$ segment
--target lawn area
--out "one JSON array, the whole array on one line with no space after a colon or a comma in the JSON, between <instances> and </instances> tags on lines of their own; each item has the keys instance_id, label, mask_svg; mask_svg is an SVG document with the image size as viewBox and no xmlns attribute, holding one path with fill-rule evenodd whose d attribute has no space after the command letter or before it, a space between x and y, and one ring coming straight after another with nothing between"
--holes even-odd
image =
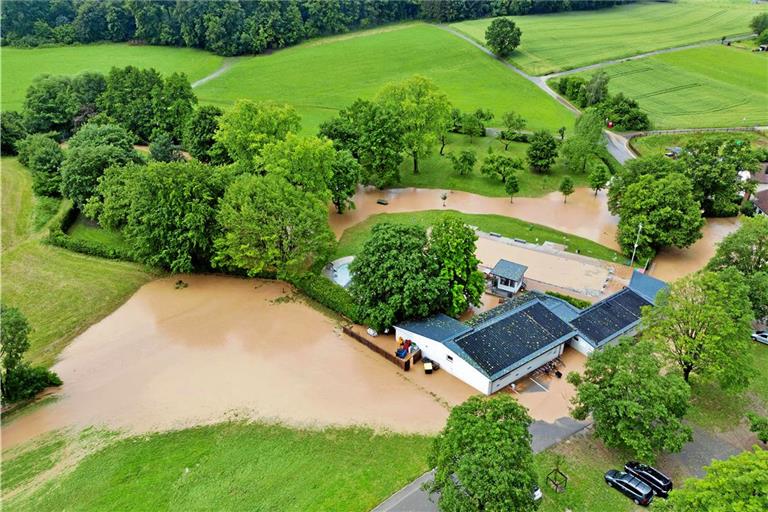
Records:
<instances>
[{"instance_id":1,"label":"lawn area","mask_svg":"<svg viewBox=\"0 0 768 512\"><path fill-rule=\"evenodd\" d=\"M67 234L72 238L97 243L103 246L124 250L129 249L129 246L119 231L101 228L98 224L80 215L73 225L70 228Z\"/></svg>"},{"instance_id":2,"label":"lawn area","mask_svg":"<svg viewBox=\"0 0 768 512\"><path fill-rule=\"evenodd\" d=\"M754 147L763 147L768 146L768 137L757 132L715 132L711 133L683 134L673 134L651 135L643 137L638 137L631 140L631 146L642 156L648 156L665 154L666 148L678 146L683 147L692 141L701 141L715 139L723 137L736 137L742 140L747 141Z\"/></svg>"},{"instance_id":3,"label":"lawn area","mask_svg":"<svg viewBox=\"0 0 768 512\"><path fill-rule=\"evenodd\" d=\"M717 45L669 53L638 60L625 62L603 68L610 78L609 91L614 94L621 92L638 101L642 109L647 112L656 129L676 128L747 126L765 125L768 120L768 55L730 47ZM592 72L586 72L581 76L590 77Z\"/></svg>"},{"instance_id":4,"label":"lawn area","mask_svg":"<svg viewBox=\"0 0 768 512\"><path fill-rule=\"evenodd\" d=\"M228 423L177 431L148 435L120 440L87 457L73 470L36 489L32 494L21 494L5 503L8 509L45 511L61 510L63 505L69 510L278 510L285 511L324 510L367 511L426 470L426 457L432 438L415 435L375 434L366 429L297 430L278 425ZM17 480L50 465L44 461L51 456L52 448L36 448L44 451L43 462L21 455L4 463L3 476L9 475Z\"/></svg>"},{"instance_id":5,"label":"lawn area","mask_svg":"<svg viewBox=\"0 0 768 512\"><path fill-rule=\"evenodd\" d=\"M394 222L427 227L434 224L443 217L450 214L457 215L466 223L486 232L494 232L506 237L524 239L533 243L541 243L548 241L566 245L569 252L580 251L581 254L612 262L617 261L624 262L625 258L615 251L589 240L539 225L526 222L514 218L497 215L473 214L466 214L450 210L428 210L424 211L374 215L345 231L340 239L335 258L357 254L369 236L373 225L384 222Z\"/></svg>"},{"instance_id":6,"label":"lawn area","mask_svg":"<svg viewBox=\"0 0 768 512\"><path fill-rule=\"evenodd\" d=\"M739 393L731 393L723 391L714 383L703 383L694 381L692 385L692 406L687 416L690 421L709 430L729 430L735 428L748 412L752 411L761 412L760 409L768 410L768 381L765 377L768 373L768 346L753 342L751 348L755 369L752 380L746 391Z\"/></svg>"},{"instance_id":7,"label":"lawn area","mask_svg":"<svg viewBox=\"0 0 768 512\"><path fill-rule=\"evenodd\" d=\"M42 228L51 213L51 201L33 197L29 172L14 159L4 158L2 162L3 197L2 208L3 247L2 258L2 302L7 305L18 307L28 319L32 327L30 336L31 346L26 358L36 363L51 365L58 354L75 335L107 315L134 293L137 288L155 275L140 265L92 257L48 245L41 241L46 232ZM6 241L9 233L13 236Z\"/></svg>"},{"instance_id":8,"label":"lawn area","mask_svg":"<svg viewBox=\"0 0 768 512\"><path fill-rule=\"evenodd\" d=\"M421 23L412 23L316 40L266 55L238 60L228 72L196 89L200 102L226 106L241 98L282 101L294 105L302 116L302 125L305 133L315 133L319 123L331 117L358 98L371 99L386 83L399 81L418 74L431 78L446 93L453 104L462 110L489 109L496 115L497 122L505 111L515 110L528 120L528 128L556 130L562 126L573 127L574 118L567 109L532 84L465 41L436 27Z\"/></svg>"},{"instance_id":9,"label":"lawn area","mask_svg":"<svg viewBox=\"0 0 768 512\"><path fill-rule=\"evenodd\" d=\"M192 82L215 71L221 64L224 58L207 52L186 48L117 44L94 44L90 45L25 49L5 47L0 48L0 67L5 78L2 82L2 110L19 110L22 106L26 90L35 77L43 73L73 75L86 71L108 72L113 66L121 67L131 65L143 68L153 67L163 74L169 74L173 72L185 72Z\"/></svg>"},{"instance_id":10,"label":"lawn area","mask_svg":"<svg viewBox=\"0 0 768 512\"><path fill-rule=\"evenodd\" d=\"M401 167L401 181L396 187L436 188L440 189L459 190L491 197L507 197L502 181L480 174L480 168L488 154L489 146L495 152L521 158L524 162L525 169L517 173L520 189L518 197L538 197L557 190L561 181L567 173L559 160L547 174L536 174L527 168L526 152L528 145L523 143L512 143L505 153L503 145L493 137L476 137L472 139L464 135L450 133L445 150L445 156L439 156L439 146L426 158L420 161L419 174L414 175L412 171L412 161L406 158ZM463 150L474 151L477 156L477 162L473 171L470 175L461 176L454 171L447 154L453 152L457 153ZM576 187L589 186L587 173L580 175L571 175Z\"/></svg>"},{"instance_id":11,"label":"lawn area","mask_svg":"<svg viewBox=\"0 0 768 512\"><path fill-rule=\"evenodd\" d=\"M509 60L530 74L541 75L656 50L749 33L749 22L756 14L767 11L765 6L753 5L747 0L682 0L675 3L654 2L640 3L600 10L511 17L522 30L522 42ZM485 31L493 18L465 21L450 25L482 43L485 43Z\"/></svg>"}]
</instances>

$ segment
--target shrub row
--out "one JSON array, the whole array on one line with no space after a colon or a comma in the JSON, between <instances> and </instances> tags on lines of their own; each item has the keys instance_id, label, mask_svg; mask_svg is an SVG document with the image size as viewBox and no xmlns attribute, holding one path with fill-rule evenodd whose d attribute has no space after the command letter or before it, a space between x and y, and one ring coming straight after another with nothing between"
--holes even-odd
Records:
<instances>
[{"instance_id":1,"label":"shrub row","mask_svg":"<svg viewBox=\"0 0 768 512\"><path fill-rule=\"evenodd\" d=\"M579 309L584 309L590 306L591 304L590 302L578 298L552 291L546 291L545 294L553 297L558 298L567 302L573 306Z\"/></svg>"},{"instance_id":2,"label":"shrub row","mask_svg":"<svg viewBox=\"0 0 768 512\"><path fill-rule=\"evenodd\" d=\"M109 259L131 261L135 261L129 251L112 247L105 246L97 242L72 238L67 233L79 216L79 211L75 206L71 206L52 220L49 234L45 241L49 244L79 253Z\"/></svg>"},{"instance_id":3,"label":"shrub row","mask_svg":"<svg viewBox=\"0 0 768 512\"><path fill-rule=\"evenodd\" d=\"M328 308L344 316L353 322L358 323L363 322L357 305L351 295L347 290L323 276L315 273L308 272L303 274L290 276L285 279L309 297Z\"/></svg>"}]
</instances>

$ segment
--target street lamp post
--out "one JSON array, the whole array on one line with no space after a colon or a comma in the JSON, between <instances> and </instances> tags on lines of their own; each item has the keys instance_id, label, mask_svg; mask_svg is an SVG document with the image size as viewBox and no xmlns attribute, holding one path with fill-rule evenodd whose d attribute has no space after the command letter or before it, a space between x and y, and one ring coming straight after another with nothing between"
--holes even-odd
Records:
<instances>
[{"instance_id":1,"label":"street lamp post","mask_svg":"<svg viewBox=\"0 0 768 512\"><path fill-rule=\"evenodd\" d=\"M639 238L642 228L642 223L639 223L638 230L635 243L634 242L634 246L630 264L630 268L632 268L636 253L639 243Z\"/></svg>"}]
</instances>

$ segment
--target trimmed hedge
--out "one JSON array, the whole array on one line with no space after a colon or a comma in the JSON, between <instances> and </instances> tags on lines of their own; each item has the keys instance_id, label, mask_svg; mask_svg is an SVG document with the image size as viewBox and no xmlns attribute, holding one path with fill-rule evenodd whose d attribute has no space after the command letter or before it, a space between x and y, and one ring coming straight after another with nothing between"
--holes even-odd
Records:
<instances>
[{"instance_id":1,"label":"trimmed hedge","mask_svg":"<svg viewBox=\"0 0 768 512\"><path fill-rule=\"evenodd\" d=\"M52 220L49 233L46 239L46 243L76 252L88 255L109 259L131 261L135 261L129 251L105 246L97 242L75 239L69 236L67 232L76 221L80 213L77 208L72 205Z\"/></svg>"},{"instance_id":2,"label":"trimmed hedge","mask_svg":"<svg viewBox=\"0 0 768 512\"><path fill-rule=\"evenodd\" d=\"M300 275L291 275L285 279L309 297L328 308L344 316L353 322L358 323L363 323L360 313L359 308L350 294L347 290L323 276L318 274L308 272Z\"/></svg>"},{"instance_id":3,"label":"trimmed hedge","mask_svg":"<svg viewBox=\"0 0 768 512\"><path fill-rule=\"evenodd\" d=\"M565 301L579 309L584 309L592 305L590 302L578 298L552 291L545 291L545 294Z\"/></svg>"}]
</instances>

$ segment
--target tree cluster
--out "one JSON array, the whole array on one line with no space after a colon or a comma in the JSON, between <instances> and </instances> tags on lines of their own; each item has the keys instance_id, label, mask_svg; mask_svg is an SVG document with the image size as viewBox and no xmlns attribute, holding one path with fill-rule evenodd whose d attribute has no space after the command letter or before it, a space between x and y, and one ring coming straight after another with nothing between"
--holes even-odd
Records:
<instances>
[{"instance_id":1,"label":"tree cluster","mask_svg":"<svg viewBox=\"0 0 768 512\"><path fill-rule=\"evenodd\" d=\"M462 19L598 8L624 3L624 0L599 1L595 0L560 0L548 2L534 2L530 0L495 0L488 2L457 0L392 0L384 2L365 0L294 0L174 1L166 0L150 2L131 0L18 0L2 3L0 12L3 28L2 44L26 46L138 40L149 44L201 48L222 55L258 53L290 46L309 38L363 29L394 22L418 18L448 22Z\"/></svg>"},{"instance_id":2,"label":"tree cluster","mask_svg":"<svg viewBox=\"0 0 768 512\"><path fill-rule=\"evenodd\" d=\"M1 304L0 309L0 397L4 406L17 401L34 398L40 391L50 386L58 386L63 384L56 374L43 367L31 365L24 360L24 355L30 346L29 336L30 328L25 316L16 308Z\"/></svg>"},{"instance_id":3,"label":"tree cluster","mask_svg":"<svg viewBox=\"0 0 768 512\"><path fill-rule=\"evenodd\" d=\"M609 76L601 71L596 73L588 80L578 76L564 76L555 85L556 91L567 98L581 108L593 107L602 119L612 122L615 128L622 131L639 130L646 130L650 128L650 121L646 113L642 110L637 102L621 93L611 96L608 91Z\"/></svg>"},{"instance_id":4,"label":"tree cluster","mask_svg":"<svg viewBox=\"0 0 768 512\"><path fill-rule=\"evenodd\" d=\"M477 238L473 230L456 217L447 217L434 225L429 235L424 227L400 224L382 223L373 227L370 237L349 268L353 276L350 291L361 308L361 314L369 325L378 330L390 327L400 321L413 318L423 318L439 311L457 317L471 305L477 305L484 288L484 281L481 273L477 270L478 261L475 255L475 242Z\"/></svg>"}]
</instances>

